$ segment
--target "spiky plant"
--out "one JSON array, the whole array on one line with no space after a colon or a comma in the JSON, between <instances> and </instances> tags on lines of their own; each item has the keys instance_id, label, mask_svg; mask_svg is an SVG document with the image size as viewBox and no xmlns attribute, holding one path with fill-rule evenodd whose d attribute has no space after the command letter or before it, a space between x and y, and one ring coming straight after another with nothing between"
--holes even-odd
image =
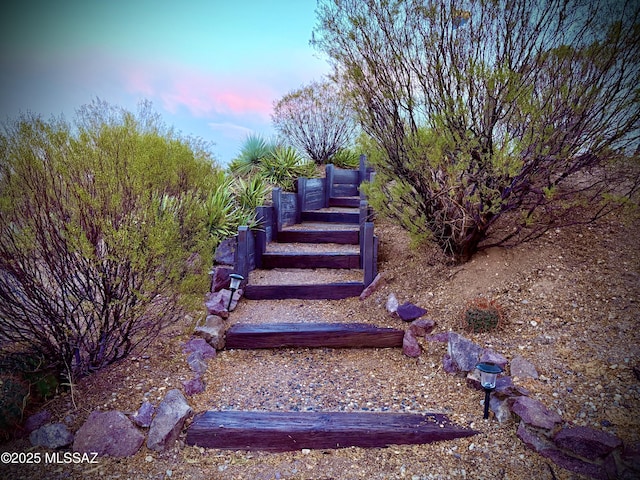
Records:
<instances>
[{"instance_id":1,"label":"spiky plant","mask_svg":"<svg viewBox=\"0 0 640 480\"><path fill-rule=\"evenodd\" d=\"M258 175L254 175L246 180L239 177L234 181L234 189L236 197L242 209L249 211L253 211L256 207L264 205L270 192L270 187L262 176Z\"/></svg>"},{"instance_id":2,"label":"spiky plant","mask_svg":"<svg viewBox=\"0 0 640 480\"><path fill-rule=\"evenodd\" d=\"M329 163L330 163L337 167L347 169L358 169L360 164L360 155L354 151L350 149L342 149L337 152L330 158Z\"/></svg>"},{"instance_id":3,"label":"spiky plant","mask_svg":"<svg viewBox=\"0 0 640 480\"><path fill-rule=\"evenodd\" d=\"M463 327L466 331L474 333L480 333L492 331L500 326L504 316L501 306L495 301L482 298L476 298L468 304L463 316Z\"/></svg>"},{"instance_id":4,"label":"spiky plant","mask_svg":"<svg viewBox=\"0 0 640 480\"><path fill-rule=\"evenodd\" d=\"M289 146L281 147L276 148L271 156L264 159L261 164L260 172L264 179L269 183L290 192L295 191L295 180L299 177L313 177L316 173L316 168L314 163L304 159L300 153L294 148Z\"/></svg>"},{"instance_id":5,"label":"spiky plant","mask_svg":"<svg viewBox=\"0 0 640 480\"><path fill-rule=\"evenodd\" d=\"M229 166L230 171L238 175L249 175L259 170L261 164L264 160L272 155L275 148L275 145L259 135L251 134L245 140L242 146L239 156L232 160Z\"/></svg>"}]
</instances>

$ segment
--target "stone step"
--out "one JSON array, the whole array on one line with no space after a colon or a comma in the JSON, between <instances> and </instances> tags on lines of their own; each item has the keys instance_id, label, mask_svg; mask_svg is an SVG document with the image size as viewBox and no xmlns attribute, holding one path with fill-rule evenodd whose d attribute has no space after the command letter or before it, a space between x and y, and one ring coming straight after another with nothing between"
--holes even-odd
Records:
<instances>
[{"instance_id":1,"label":"stone step","mask_svg":"<svg viewBox=\"0 0 640 480\"><path fill-rule=\"evenodd\" d=\"M306 449L332 449L350 447L376 448L398 445L422 444L471 436L479 432L453 424L446 415L433 413L415 414L380 412L274 412L249 411L208 411L197 415L187 430L186 441L188 445L209 448L239 450L288 451Z\"/></svg>"},{"instance_id":2,"label":"stone step","mask_svg":"<svg viewBox=\"0 0 640 480\"><path fill-rule=\"evenodd\" d=\"M404 330L382 327L361 323L286 323L251 324L241 323L232 325L226 332L225 349L244 349L279 348L287 347L296 348L389 348L402 347Z\"/></svg>"}]
</instances>

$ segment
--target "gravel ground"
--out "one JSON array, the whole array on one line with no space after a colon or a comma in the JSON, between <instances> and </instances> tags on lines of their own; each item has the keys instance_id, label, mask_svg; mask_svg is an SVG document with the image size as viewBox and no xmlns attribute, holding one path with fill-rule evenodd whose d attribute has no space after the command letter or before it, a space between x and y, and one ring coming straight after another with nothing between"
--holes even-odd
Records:
<instances>
[{"instance_id":1,"label":"gravel ground","mask_svg":"<svg viewBox=\"0 0 640 480\"><path fill-rule=\"evenodd\" d=\"M403 322L388 315L384 306L390 292L402 302L410 301L429 310L427 316L437 321L435 332L462 331L459 318L468 300L481 296L497 300L505 310L506 320L497 332L464 335L483 346L490 347L508 358L521 354L538 368L540 379L518 382L538 399L576 425L586 425L619 435L625 443L640 442L640 384L633 369L640 367L640 253L637 249L640 226L610 219L596 225L555 230L537 241L511 249L493 249L480 253L464 266L450 266L436 248L410 249L408 237L400 230L379 219L375 227L380 240L380 269L387 282L367 300L313 301L242 301L228 322L349 321L404 328ZM515 436L516 424L482 420L481 393L467 387L463 378L445 374L440 363L447 345L423 342L424 353L417 359L406 358L399 349L284 349L272 351L224 351L211 361L205 377L206 391L189 399L195 412L211 409L237 409L283 411L341 411L444 412L456 423L481 431L477 436L426 445L374 449L306 450L284 453L209 450L179 445L161 454L143 448L133 457L125 459L100 458L96 465L53 465L7 469L2 478L301 479L580 479L526 448ZM169 389L192 377L180 346L187 339L202 312L195 312L171 329L148 351L114 365L75 385L73 400L69 394L56 398L48 407L56 417L77 430L92 409L135 411L146 397L156 404ZM2 451L27 451L31 445L24 440L4 444Z\"/></svg>"}]
</instances>

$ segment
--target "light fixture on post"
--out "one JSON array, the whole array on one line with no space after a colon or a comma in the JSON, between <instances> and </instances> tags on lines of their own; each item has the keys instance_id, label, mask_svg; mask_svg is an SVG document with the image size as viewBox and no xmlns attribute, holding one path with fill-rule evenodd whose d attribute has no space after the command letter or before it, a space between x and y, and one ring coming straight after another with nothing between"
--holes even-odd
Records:
<instances>
[{"instance_id":1,"label":"light fixture on post","mask_svg":"<svg viewBox=\"0 0 640 480\"><path fill-rule=\"evenodd\" d=\"M488 420L489 414L490 393L496 388L497 375L503 372L502 368L492 363L478 363L475 368L481 372L481 378L480 383L485 392L484 409L484 413L483 418Z\"/></svg>"},{"instance_id":2,"label":"light fixture on post","mask_svg":"<svg viewBox=\"0 0 640 480\"><path fill-rule=\"evenodd\" d=\"M229 275L230 281L230 289L231 293L228 304L227 309L228 310L230 309L234 293L237 291L241 283L244 279L245 278L241 275L233 273Z\"/></svg>"}]
</instances>

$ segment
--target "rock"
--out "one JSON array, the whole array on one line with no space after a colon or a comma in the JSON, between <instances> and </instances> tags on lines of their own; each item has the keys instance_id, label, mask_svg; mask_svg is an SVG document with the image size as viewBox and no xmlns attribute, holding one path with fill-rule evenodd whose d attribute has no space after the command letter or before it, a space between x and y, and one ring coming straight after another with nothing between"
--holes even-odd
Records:
<instances>
[{"instance_id":1,"label":"rock","mask_svg":"<svg viewBox=\"0 0 640 480\"><path fill-rule=\"evenodd\" d=\"M421 317L427 313L427 310L424 309L409 302L407 302L397 307L396 312L400 318L404 321L410 322Z\"/></svg>"},{"instance_id":2,"label":"rock","mask_svg":"<svg viewBox=\"0 0 640 480\"><path fill-rule=\"evenodd\" d=\"M233 273L233 269L229 267L219 266L213 269L211 273L211 292L217 292L225 288L229 288L230 284L230 274Z\"/></svg>"},{"instance_id":3,"label":"rock","mask_svg":"<svg viewBox=\"0 0 640 480\"><path fill-rule=\"evenodd\" d=\"M26 420L23 426L24 430L29 434L34 431L51 421L52 416L50 411L46 410L43 410L39 412L29 416Z\"/></svg>"},{"instance_id":4,"label":"rock","mask_svg":"<svg viewBox=\"0 0 640 480\"><path fill-rule=\"evenodd\" d=\"M539 453L546 450L554 449L556 448L546 437L535 431L527 427L525 422L521 420L516 433L518 437L529 448Z\"/></svg>"},{"instance_id":5,"label":"rock","mask_svg":"<svg viewBox=\"0 0 640 480\"><path fill-rule=\"evenodd\" d=\"M237 246L237 241L236 237L231 237L223 240L216 249L214 259L217 264L228 265L234 265L235 261L235 254Z\"/></svg>"},{"instance_id":6,"label":"rock","mask_svg":"<svg viewBox=\"0 0 640 480\"><path fill-rule=\"evenodd\" d=\"M185 421L191 414L192 410L182 393L178 389L173 389L168 392L163 400L158 407L157 412L150 427L147 440L147 447L152 450L159 451L163 451L173 445L177 439L180 433Z\"/></svg>"},{"instance_id":7,"label":"rock","mask_svg":"<svg viewBox=\"0 0 640 480\"><path fill-rule=\"evenodd\" d=\"M55 449L67 446L73 443L74 437L72 433L68 430L67 426L61 423L51 423L42 426L39 428L31 432L29 439L33 446L42 446L51 449Z\"/></svg>"},{"instance_id":8,"label":"rock","mask_svg":"<svg viewBox=\"0 0 640 480\"><path fill-rule=\"evenodd\" d=\"M109 411L105 412L93 411L77 432L73 447L74 452L88 453L94 452L101 456L108 455L114 457L126 457L134 455L140 448L144 440L144 436L121 411Z\"/></svg>"},{"instance_id":9,"label":"rock","mask_svg":"<svg viewBox=\"0 0 640 480\"><path fill-rule=\"evenodd\" d=\"M624 479L635 479L640 478L640 444L636 443L634 444L626 444L620 456L620 461L621 461L619 473L619 478Z\"/></svg>"},{"instance_id":10,"label":"rock","mask_svg":"<svg viewBox=\"0 0 640 480\"><path fill-rule=\"evenodd\" d=\"M514 357L511 361L510 366L510 370L511 376L521 378L529 378L538 379L538 373L534 365L529 362L520 355Z\"/></svg>"},{"instance_id":11,"label":"rock","mask_svg":"<svg viewBox=\"0 0 640 480\"><path fill-rule=\"evenodd\" d=\"M192 370L197 376L201 376L206 372L207 368L207 364L203 357L202 352L197 351L189 354L187 358L187 362Z\"/></svg>"},{"instance_id":12,"label":"rock","mask_svg":"<svg viewBox=\"0 0 640 480\"><path fill-rule=\"evenodd\" d=\"M370 284L364 289L360 295L360 300L364 300L373 294L380 286L384 284L384 278L382 273L378 273L374 279L371 284Z\"/></svg>"},{"instance_id":13,"label":"rock","mask_svg":"<svg viewBox=\"0 0 640 480\"><path fill-rule=\"evenodd\" d=\"M501 399L494 395L490 395L490 409L494 412L495 416L499 423L504 423L509 421L512 417L508 402L506 399Z\"/></svg>"},{"instance_id":14,"label":"rock","mask_svg":"<svg viewBox=\"0 0 640 480\"><path fill-rule=\"evenodd\" d=\"M230 291L224 289L217 292L209 294L207 299L205 302L205 306L209 315L212 315L220 317L224 319L228 318L229 314L229 310L227 310L228 300L229 299L228 292ZM227 292L226 300L223 292Z\"/></svg>"},{"instance_id":15,"label":"rock","mask_svg":"<svg viewBox=\"0 0 640 480\"><path fill-rule=\"evenodd\" d=\"M508 362L506 358L502 355L490 349L485 349L479 358L479 362L491 363L498 366L504 370Z\"/></svg>"},{"instance_id":16,"label":"rock","mask_svg":"<svg viewBox=\"0 0 640 480\"><path fill-rule=\"evenodd\" d=\"M557 413L550 410L543 404L539 401L525 396L521 396L514 399L511 406L512 412L522 419L527 425L546 430L551 431L562 422L562 418Z\"/></svg>"},{"instance_id":17,"label":"rock","mask_svg":"<svg viewBox=\"0 0 640 480\"><path fill-rule=\"evenodd\" d=\"M204 326L195 327L194 334L203 338L215 349L220 350L224 348L226 327L222 318L215 315L208 315Z\"/></svg>"},{"instance_id":18,"label":"rock","mask_svg":"<svg viewBox=\"0 0 640 480\"><path fill-rule=\"evenodd\" d=\"M416 338L410 329L405 331L403 342L403 352L406 356L414 358L419 357L421 353L421 348Z\"/></svg>"},{"instance_id":19,"label":"rock","mask_svg":"<svg viewBox=\"0 0 640 480\"><path fill-rule=\"evenodd\" d=\"M481 383L481 376L480 372L476 369L468 372L466 376L466 380L467 386L476 390L483 390Z\"/></svg>"},{"instance_id":20,"label":"rock","mask_svg":"<svg viewBox=\"0 0 640 480\"><path fill-rule=\"evenodd\" d=\"M204 392L205 388L205 385L200 376L197 376L192 379L182 382L186 395L191 396Z\"/></svg>"},{"instance_id":21,"label":"rock","mask_svg":"<svg viewBox=\"0 0 640 480\"><path fill-rule=\"evenodd\" d=\"M484 351L484 349L462 336L453 332L449 332L448 350L448 354L459 372L468 372L474 369L478 362L480 356Z\"/></svg>"},{"instance_id":22,"label":"rock","mask_svg":"<svg viewBox=\"0 0 640 480\"><path fill-rule=\"evenodd\" d=\"M459 372L456 365L455 364L449 354L445 354L443 357L442 364L443 364L443 368L447 373L451 374L455 374Z\"/></svg>"},{"instance_id":23,"label":"rock","mask_svg":"<svg viewBox=\"0 0 640 480\"><path fill-rule=\"evenodd\" d=\"M496 381L496 386L494 394L500 398L514 397L517 396L529 396L529 391L522 387L518 386L514 384L512 378L509 376L499 376Z\"/></svg>"},{"instance_id":24,"label":"rock","mask_svg":"<svg viewBox=\"0 0 640 480\"><path fill-rule=\"evenodd\" d=\"M149 401L145 401L138 410L131 418L134 424L140 427L147 428L150 426L153 416L155 412L155 408Z\"/></svg>"},{"instance_id":25,"label":"rock","mask_svg":"<svg viewBox=\"0 0 640 480\"><path fill-rule=\"evenodd\" d=\"M441 332L441 333L430 335L425 336L425 340L431 342L436 342L447 343L449 340L449 332Z\"/></svg>"},{"instance_id":26,"label":"rock","mask_svg":"<svg viewBox=\"0 0 640 480\"><path fill-rule=\"evenodd\" d=\"M216 350L210 345L202 338L198 338L192 337L188 342L183 345L183 353L188 354L194 352L201 352L203 359L216 358Z\"/></svg>"},{"instance_id":27,"label":"rock","mask_svg":"<svg viewBox=\"0 0 640 480\"><path fill-rule=\"evenodd\" d=\"M590 459L594 457L603 458L622 446L622 441L615 435L605 432L587 427L573 427L571 428L563 428L554 436L553 441L559 448L574 456L578 456Z\"/></svg>"},{"instance_id":28,"label":"rock","mask_svg":"<svg viewBox=\"0 0 640 480\"><path fill-rule=\"evenodd\" d=\"M394 293L391 293L388 298L386 304L386 308L389 313L394 316L397 316L397 311L399 304L399 303Z\"/></svg>"},{"instance_id":29,"label":"rock","mask_svg":"<svg viewBox=\"0 0 640 480\"><path fill-rule=\"evenodd\" d=\"M409 328L416 337L424 337L432 332L436 325L436 323L434 320L422 319L417 319L410 324Z\"/></svg>"}]
</instances>

